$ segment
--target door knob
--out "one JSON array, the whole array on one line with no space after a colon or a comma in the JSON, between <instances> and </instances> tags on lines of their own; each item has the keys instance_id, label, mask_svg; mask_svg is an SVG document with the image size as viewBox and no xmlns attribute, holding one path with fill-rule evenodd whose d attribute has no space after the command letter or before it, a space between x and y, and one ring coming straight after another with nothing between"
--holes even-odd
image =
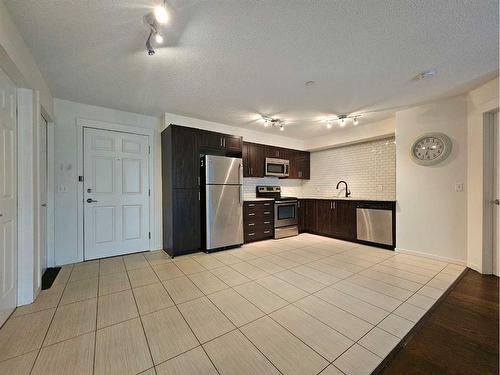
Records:
<instances>
[{"instance_id":1,"label":"door knob","mask_svg":"<svg viewBox=\"0 0 500 375\"><path fill-rule=\"evenodd\" d=\"M94 200L90 198L88 198L87 201L87 203L95 203L99 201L95 200Z\"/></svg>"},{"instance_id":2,"label":"door knob","mask_svg":"<svg viewBox=\"0 0 500 375\"><path fill-rule=\"evenodd\" d=\"M495 199L491 202L496 205L500 205L500 199Z\"/></svg>"}]
</instances>

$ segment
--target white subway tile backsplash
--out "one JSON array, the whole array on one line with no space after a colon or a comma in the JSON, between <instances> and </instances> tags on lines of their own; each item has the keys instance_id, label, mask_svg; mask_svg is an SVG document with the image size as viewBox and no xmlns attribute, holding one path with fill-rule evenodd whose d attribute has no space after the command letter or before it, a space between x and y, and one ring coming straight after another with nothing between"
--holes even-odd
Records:
<instances>
[{"instance_id":1,"label":"white subway tile backsplash","mask_svg":"<svg viewBox=\"0 0 500 375\"><path fill-rule=\"evenodd\" d=\"M336 185L338 181L345 180L348 184L352 194L352 198L380 199L393 200L396 194L395 161L395 138L379 140L331 149L311 153L311 163L310 180L302 180L280 179L271 177L259 178L245 178L243 185L245 201L255 198L257 185L277 185L282 187L282 195L310 198L330 198L344 195L344 191L336 191Z\"/></svg>"},{"instance_id":2,"label":"white subway tile backsplash","mask_svg":"<svg viewBox=\"0 0 500 375\"><path fill-rule=\"evenodd\" d=\"M244 178L243 187L244 199L247 200L254 199L256 196L256 186L260 185L269 186L281 186L282 190L282 195L287 196L300 197L302 193L302 180L289 179L280 179L272 177L267 177L263 178Z\"/></svg>"},{"instance_id":3,"label":"white subway tile backsplash","mask_svg":"<svg viewBox=\"0 0 500 375\"><path fill-rule=\"evenodd\" d=\"M311 180L303 180L301 196L315 198L328 198L344 195L344 191L335 190L338 181L345 180L349 185L353 198L386 199L390 200L395 199L395 147L394 138L386 139L363 143L311 153Z\"/></svg>"}]
</instances>

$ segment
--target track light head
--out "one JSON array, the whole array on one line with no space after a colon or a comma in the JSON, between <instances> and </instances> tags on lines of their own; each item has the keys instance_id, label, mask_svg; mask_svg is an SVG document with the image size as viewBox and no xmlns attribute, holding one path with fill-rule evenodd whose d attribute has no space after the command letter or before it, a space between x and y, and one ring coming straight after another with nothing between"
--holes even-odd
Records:
<instances>
[{"instance_id":1,"label":"track light head","mask_svg":"<svg viewBox=\"0 0 500 375\"><path fill-rule=\"evenodd\" d=\"M149 56L153 56L155 53L155 51L151 43L151 36L153 35L153 31L151 31L148 38L146 42L146 47Z\"/></svg>"}]
</instances>

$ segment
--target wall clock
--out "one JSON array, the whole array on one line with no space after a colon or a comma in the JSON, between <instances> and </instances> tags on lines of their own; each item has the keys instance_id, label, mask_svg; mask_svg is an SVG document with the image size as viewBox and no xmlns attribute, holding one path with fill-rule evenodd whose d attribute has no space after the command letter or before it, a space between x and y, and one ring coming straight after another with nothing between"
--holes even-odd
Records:
<instances>
[{"instance_id":1,"label":"wall clock","mask_svg":"<svg viewBox=\"0 0 500 375\"><path fill-rule=\"evenodd\" d=\"M411 146L410 153L412 160L419 165L428 166L435 165L445 160L450 155L452 147L452 141L445 133L428 133L422 135L415 140Z\"/></svg>"}]
</instances>

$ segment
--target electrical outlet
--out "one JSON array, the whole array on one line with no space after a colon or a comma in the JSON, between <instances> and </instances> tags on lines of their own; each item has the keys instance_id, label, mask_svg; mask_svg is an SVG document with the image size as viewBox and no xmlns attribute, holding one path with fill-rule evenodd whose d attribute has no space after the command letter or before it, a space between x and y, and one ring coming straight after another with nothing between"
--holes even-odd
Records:
<instances>
[{"instance_id":1,"label":"electrical outlet","mask_svg":"<svg viewBox=\"0 0 500 375\"><path fill-rule=\"evenodd\" d=\"M455 183L454 188L456 192L463 192L464 188L464 184L462 183Z\"/></svg>"}]
</instances>

